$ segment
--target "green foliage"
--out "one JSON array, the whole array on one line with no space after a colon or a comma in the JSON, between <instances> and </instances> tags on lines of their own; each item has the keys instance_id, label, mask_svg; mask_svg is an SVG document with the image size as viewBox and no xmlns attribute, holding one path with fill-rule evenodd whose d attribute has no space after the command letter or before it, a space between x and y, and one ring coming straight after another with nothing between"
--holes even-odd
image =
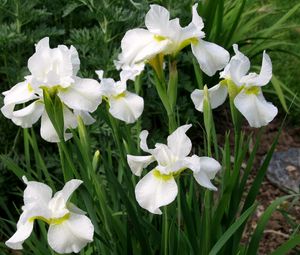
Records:
<instances>
[{"instance_id":1,"label":"green foliage","mask_svg":"<svg viewBox=\"0 0 300 255\"><path fill-rule=\"evenodd\" d=\"M0 234L1 241L8 238L13 232L19 211L10 207L20 208L23 187L20 180L24 174L31 180L44 181L56 191L69 179L78 178L84 180L84 185L73 199L85 210L95 226L94 242L89 245L82 254L254 254L266 224L272 213L286 197L274 201L264 213L247 244L241 244L241 238L247 222L257 206L255 200L277 142L276 138L260 169L255 173L253 164L260 142L260 134L250 152L249 147L251 137L241 131L241 118L231 101L231 111L234 124L234 145L232 150L228 133L224 134L226 143L220 145L216 134L214 118L208 99L205 103L203 120L194 110L189 97L193 89L213 86L218 80L217 76L211 78L204 75L192 55L185 52L176 60L169 58L166 70L170 73L164 77L161 62L161 70L148 69L135 83L129 84L130 90L134 90L145 97L145 114L136 124L127 125L113 118L104 106L100 106L95 115L98 124L86 128L79 118L77 130L71 130L73 139L65 143L63 139L64 129L62 104L59 99L44 89L45 108L61 139L57 146L48 146L39 139L34 128L20 131L2 128L3 134L18 133L15 139L1 138L1 143L6 144L2 149L0 169L5 173L0 177L1 194L0 205L3 211ZM94 70L103 69L106 75L118 77L113 61L117 58L122 37L128 29L143 26L144 18L150 3L162 4L170 9L173 16L181 16L184 24L190 22L190 11L194 1L188 0L179 1L159 0L155 1L91 0L12 1L0 0L0 82L4 91L21 81L28 72L25 61L34 51L33 44L45 36L50 36L52 44L72 44L77 48L81 61L81 77L95 77ZM203 130L193 130L193 136L197 138L194 150L203 155L211 155L222 161L222 171L216 182L220 190L214 195L200 187L191 176L184 174L176 180L180 187L177 201L164 210L164 216L151 215L139 207L135 199L134 188L138 180L129 170L126 159L127 154L140 154L138 137L142 127L154 131L154 141L159 141L180 124L185 122L199 123ZM285 34L296 26L286 22L300 10L300 4L295 4L287 13L277 12L273 5L262 5L256 1L223 0L215 1L199 1L199 11L205 21L205 30L208 40L216 42L232 51L232 43L238 43L244 52L254 60L265 49L272 54L290 53L296 60L299 54L289 49L293 44ZM284 83L286 76L274 76L272 81L274 88L269 89L270 94L277 94L285 112L290 101L295 101L295 112L300 112L300 102L298 97L294 98L294 90ZM46 243L47 225L40 223L37 231L25 244L24 254L49 254L49 248ZM288 241L276 250L273 254L281 254L295 247L299 242L299 229L294 225L295 232ZM254 183L245 197L245 184L251 172L255 176ZM269 26L264 26L272 17L280 17ZM12 191L5 187L7 183L12 184ZM246 160L246 168L241 172L242 165ZM8 252L1 242L1 251ZM16 206L4 197L10 197Z\"/></svg>"}]
</instances>

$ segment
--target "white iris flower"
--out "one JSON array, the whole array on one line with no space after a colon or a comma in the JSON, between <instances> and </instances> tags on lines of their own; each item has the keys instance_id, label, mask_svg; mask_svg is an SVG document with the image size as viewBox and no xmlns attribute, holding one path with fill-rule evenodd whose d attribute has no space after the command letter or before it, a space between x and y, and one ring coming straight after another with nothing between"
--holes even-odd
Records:
<instances>
[{"instance_id":1,"label":"white iris flower","mask_svg":"<svg viewBox=\"0 0 300 255\"><path fill-rule=\"evenodd\" d=\"M191 141L185 132L192 126L190 125L183 125L175 130L167 139L167 145L159 143L155 144L155 149L149 149L146 140L149 132L145 130L140 133L140 146L142 150L150 154L149 156L139 156L127 155L127 160L132 172L139 177L143 169L153 162L157 161L157 166L143 177L136 186L135 193L137 201L141 207L155 214L160 214L162 213L159 207L170 204L176 198L178 191L178 187L174 178L187 169L191 169L195 180L202 186L212 190L217 190L217 188L209 181L214 178L216 174L221 168L220 164L215 159L208 157L200 157L196 155L188 156L190 154L192 147Z\"/></svg>"},{"instance_id":2,"label":"white iris flower","mask_svg":"<svg viewBox=\"0 0 300 255\"><path fill-rule=\"evenodd\" d=\"M68 201L74 191L75 191L83 181L74 179L67 182L62 190L55 193L53 197L51 188L47 185L39 182L29 181L24 176L23 179L27 186L24 192L24 205L22 208L23 211L17 224L17 230L11 238L4 243L12 249L23 249L22 244L30 235L33 229L35 219L36 220L41 220L49 224L49 227L47 236L50 247L57 253L65 253L78 252L89 243L93 241L94 228L89 218L85 216L85 212L76 207L76 206Z\"/></svg>"},{"instance_id":3,"label":"white iris flower","mask_svg":"<svg viewBox=\"0 0 300 255\"><path fill-rule=\"evenodd\" d=\"M234 104L235 106L247 120L250 126L258 128L266 125L274 119L278 112L278 109L271 103L266 101L260 88L268 84L272 77L272 66L271 59L265 51L263 53L262 66L259 74L255 73L248 73L250 68L250 62L248 58L238 50L236 43L233 47L235 54L225 68L220 74L220 78L225 79L208 90L212 109L222 105L226 99L229 90L235 92L229 96L234 96ZM203 90L196 89L192 92L191 97L197 110L203 111Z\"/></svg>"},{"instance_id":4,"label":"white iris flower","mask_svg":"<svg viewBox=\"0 0 300 255\"><path fill-rule=\"evenodd\" d=\"M229 53L224 49L216 44L202 40L205 36L205 34L202 30L204 26L202 19L197 12L197 4L195 4L192 9L193 16L192 21L187 27L181 27L178 18L170 19L170 14L168 10L161 6L157 5L151 5L150 9L146 15L145 20L146 29L138 28L127 31L121 42L121 46L122 52L120 53L118 61L115 62L117 68L128 69L128 68L141 69L146 61L150 62L157 54L169 55L170 54L175 55L185 47L191 45L193 54L196 57L203 72L210 76L212 76L218 70L223 69L229 60Z\"/></svg>"},{"instance_id":5,"label":"white iris flower","mask_svg":"<svg viewBox=\"0 0 300 255\"><path fill-rule=\"evenodd\" d=\"M79 69L80 61L76 50L72 45L69 49L64 45L60 45L56 48L51 49L49 46L49 38L45 37L36 44L36 52L28 59L28 68L31 74L25 77L25 81L19 83L4 93L4 105L1 109L4 116L12 120L15 124L25 128L29 128L41 118L41 128L40 132L43 139L50 142L59 142L59 138L46 112L43 97L43 88L48 90L51 95L56 94L63 103L64 122L65 130L68 128L75 128L77 125L77 115L81 116L85 124L89 125L95 121L89 113L95 111L101 102L100 85L96 80L90 79L84 79L76 76ZM65 132L65 141L71 138L73 134ZM25 102L29 104L22 109L15 109L17 105L18 108L22 107Z\"/></svg>"},{"instance_id":6,"label":"white iris flower","mask_svg":"<svg viewBox=\"0 0 300 255\"><path fill-rule=\"evenodd\" d=\"M134 123L141 115L143 111L144 107L144 102L143 98L131 92L127 91L127 86L126 84L129 79L133 81L138 72L132 72L132 70L126 70L121 71L120 76L120 81L115 81L111 78L103 78L103 70L96 71L96 72L100 80L100 86L101 94L106 101L108 102L109 106L109 111L112 116L127 123Z\"/></svg>"}]
</instances>

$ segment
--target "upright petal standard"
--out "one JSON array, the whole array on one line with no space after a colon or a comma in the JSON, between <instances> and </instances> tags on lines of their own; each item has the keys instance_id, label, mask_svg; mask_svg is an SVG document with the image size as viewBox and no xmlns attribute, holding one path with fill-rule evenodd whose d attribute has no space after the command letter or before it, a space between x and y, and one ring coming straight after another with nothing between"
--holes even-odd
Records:
<instances>
[{"instance_id":1,"label":"upright petal standard","mask_svg":"<svg viewBox=\"0 0 300 255\"><path fill-rule=\"evenodd\" d=\"M53 197L51 188L45 184L33 181L28 181L25 176L23 179L27 186L24 192L24 205L22 208L23 211L17 224L17 230L11 238L4 243L12 249L21 249L23 248L22 244L31 234L35 220L41 220L49 224L48 237L48 242L51 248L56 252L61 254L74 252L77 253L89 243L93 241L94 228L93 225L88 217L83 214L86 214L68 201L73 193L83 181L74 179L67 182L62 190L55 193Z\"/></svg>"},{"instance_id":2,"label":"upright petal standard","mask_svg":"<svg viewBox=\"0 0 300 255\"><path fill-rule=\"evenodd\" d=\"M209 157L200 157L196 155L188 156L190 154L192 147L191 139L185 134L192 125L183 125L175 130L167 139L167 145L159 143L155 144L155 149L149 149L146 140L149 132L145 130L140 133L140 148L151 155L147 156L139 156L127 155L127 161L132 172L137 176L141 176L142 170L148 166L153 162L157 162L157 165L138 182L135 189L135 194L137 201L141 207L155 214L162 214L160 207L170 204L177 197L178 189L175 178L187 169L192 170L195 180L202 186L212 190L217 190L210 180L214 178L217 172L221 169L221 165L214 159Z\"/></svg>"}]
</instances>

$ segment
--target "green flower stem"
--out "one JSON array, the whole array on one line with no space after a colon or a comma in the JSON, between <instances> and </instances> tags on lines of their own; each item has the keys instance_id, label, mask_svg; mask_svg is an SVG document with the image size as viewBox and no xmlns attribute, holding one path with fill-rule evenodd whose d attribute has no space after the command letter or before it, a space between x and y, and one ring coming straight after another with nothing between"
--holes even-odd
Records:
<instances>
[{"instance_id":1,"label":"green flower stem","mask_svg":"<svg viewBox=\"0 0 300 255\"><path fill-rule=\"evenodd\" d=\"M29 137L28 130L27 128L24 128L23 131L24 150L25 158L27 173L30 173L31 166L30 161L30 155L29 142L28 135Z\"/></svg>"},{"instance_id":2,"label":"green flower stem","mask_svg":"<svg viewBox=\"0 0 300 255\"><path fill-rule=\"evenodd\" d=\"M230 80L227 81L228 86L228 90L230 105L231 114L233 123L234 125L235 145L235 158L238 154L239 150L239 144L241 132L241 115L239 111L237 109L234 104L234 100L236 96L239 92L239 88Z\"/></svg>"},{"instance_id":3,"label":"green flower stem","mask_svg":"<svg viewBox=\"0 0 300 255\"><path fill-rule=\"evenodd\" d=\"M169 234L169 230L168 217L167 206L165 206L163 210L163 240L162 238L163 242L163 253L164 255L168 255L168 248Z\"/></svg>"},{"instance_id":4,"label":"green flower stem","mask_svg":"<svg viewBox=\"0 0 300 255\"><path fill-rule=\"evenodd\" d=\"M35 159L37 163L38 168L41 169L41 170L46 178L48 184L53 190L55 187L47 167L43 158L40 152L37 142L34 129L32 127L31 129L31 134L30 136L28 132L28 138L33 150Z\"/></svg>"},{"instance_id":5,"label":"green flower stem","mask_svg":"<svg viewBox=\"0 0 300 255\"><path fill-rule=\"evenodd\" d=\"M199 89L202 90L203 88L203 77L202 72L199 66L198 62L194 56L191 56L192 58L194 70L195 75L197 83Z\"/></svg>"}]
</instances>

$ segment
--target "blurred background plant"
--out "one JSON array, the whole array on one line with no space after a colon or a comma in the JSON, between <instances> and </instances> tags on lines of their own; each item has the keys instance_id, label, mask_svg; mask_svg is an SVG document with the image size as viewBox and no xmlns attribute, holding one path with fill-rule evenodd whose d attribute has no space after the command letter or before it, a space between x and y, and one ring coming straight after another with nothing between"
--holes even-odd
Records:
<instances>
[{"instance_id":1,"label":"blurred background plant","mask_svg":"<svg viewBox=\"0 0 300 255\"><path fill-rule=\"evenodd\" d=\"M106 77L119 78L113 63L120 50L120 42L127 29L144 26L144 17L149 8L149 4L156 3L167 7L171 12L172 17L180 17L183 26L191 20L191 7L195 1L189 0L176 1L166 0L149 1L145 0L136 1L110 0L0 0L0 75L1 93L22 80L28 73L26 60L34 53L34 43L46 36L50 36L52 45L65 44L77 47L81 61L80 77L96 77L93 70L104 69ZM273 86L268 86L266 90L268 98L280 107L280 111L283 115L293 100L294 104L287 121L292 124L299 124L300 105L299 92L300 77L299 73L300 61L300 5L298 0L281 1L277 0L221 0L217 1L205 0L199 3L199 13L204 19L206 36L209 41L213 41L225 47L232 53L232 43L238 43L245 54L259 66L262 51L266 49L272 59L275 75L272 81ZM13 211L8 201L13 200L17 204L21 204L20 189L20 181L7 169L19 170L17 177L26 169L33 172L37 169L47 168L52 177L61 175L61 166L56 146L47 144L33 134L39 127L35 126L29 135L6 119L1 114L0 137L2 159L0 165L1 174L0 181L0 205L3 209L0 214L1 219L16 219L18 212ZM92 152L99 148L103 158L118 159L123 157L116 149L115 141L119 140L119 146L128 146L135 150L131 142L119 138L130 134L137 142L137 136L142 127L153 131L153 141L162 140L167 134L167 124L159 99L150 82L151 70L142 77L140 93L145 99L145 109L142 118L136 125L129 127L120 122L116 123L125 130L116 138L107 116L105 107L101 106L96 115L98 125L91 126L88 131L93 138L91 142ZM213 86L218 79L217 75L211 78L199 73L198 67L191 54L186 50L181 54L178 68L180 68L178 101L176 110L180 123L190 122L198 127L203 121L199 113L195 111L189 95L196 88L204 85ZM10 222L3 221L0 233L0 240L5 239L12 230ZM104 162L99 175L103 174L105 168L119 170L115 163L108 160ZM36 144L39 144L40 158L28 159L28 150L36 156ZM32 239L34 244L30 243L31 248L36 247L41 251L47 248ZM190 135L201 144L199 133L195 132ZM122 210L114 201L110 201L117 210ZM138 89L131 84L130 90ZM152 238L157 233L153 228ZM118 174L118 180L125 178ZM114 183L114 178L107 180ZM121 187L115 187L121 192ZM105 243L110 237L106 237ZM150 240L154 243L158 240ZM221 112L217 109L216 114Z\"/></svg>"}]
</instances>

